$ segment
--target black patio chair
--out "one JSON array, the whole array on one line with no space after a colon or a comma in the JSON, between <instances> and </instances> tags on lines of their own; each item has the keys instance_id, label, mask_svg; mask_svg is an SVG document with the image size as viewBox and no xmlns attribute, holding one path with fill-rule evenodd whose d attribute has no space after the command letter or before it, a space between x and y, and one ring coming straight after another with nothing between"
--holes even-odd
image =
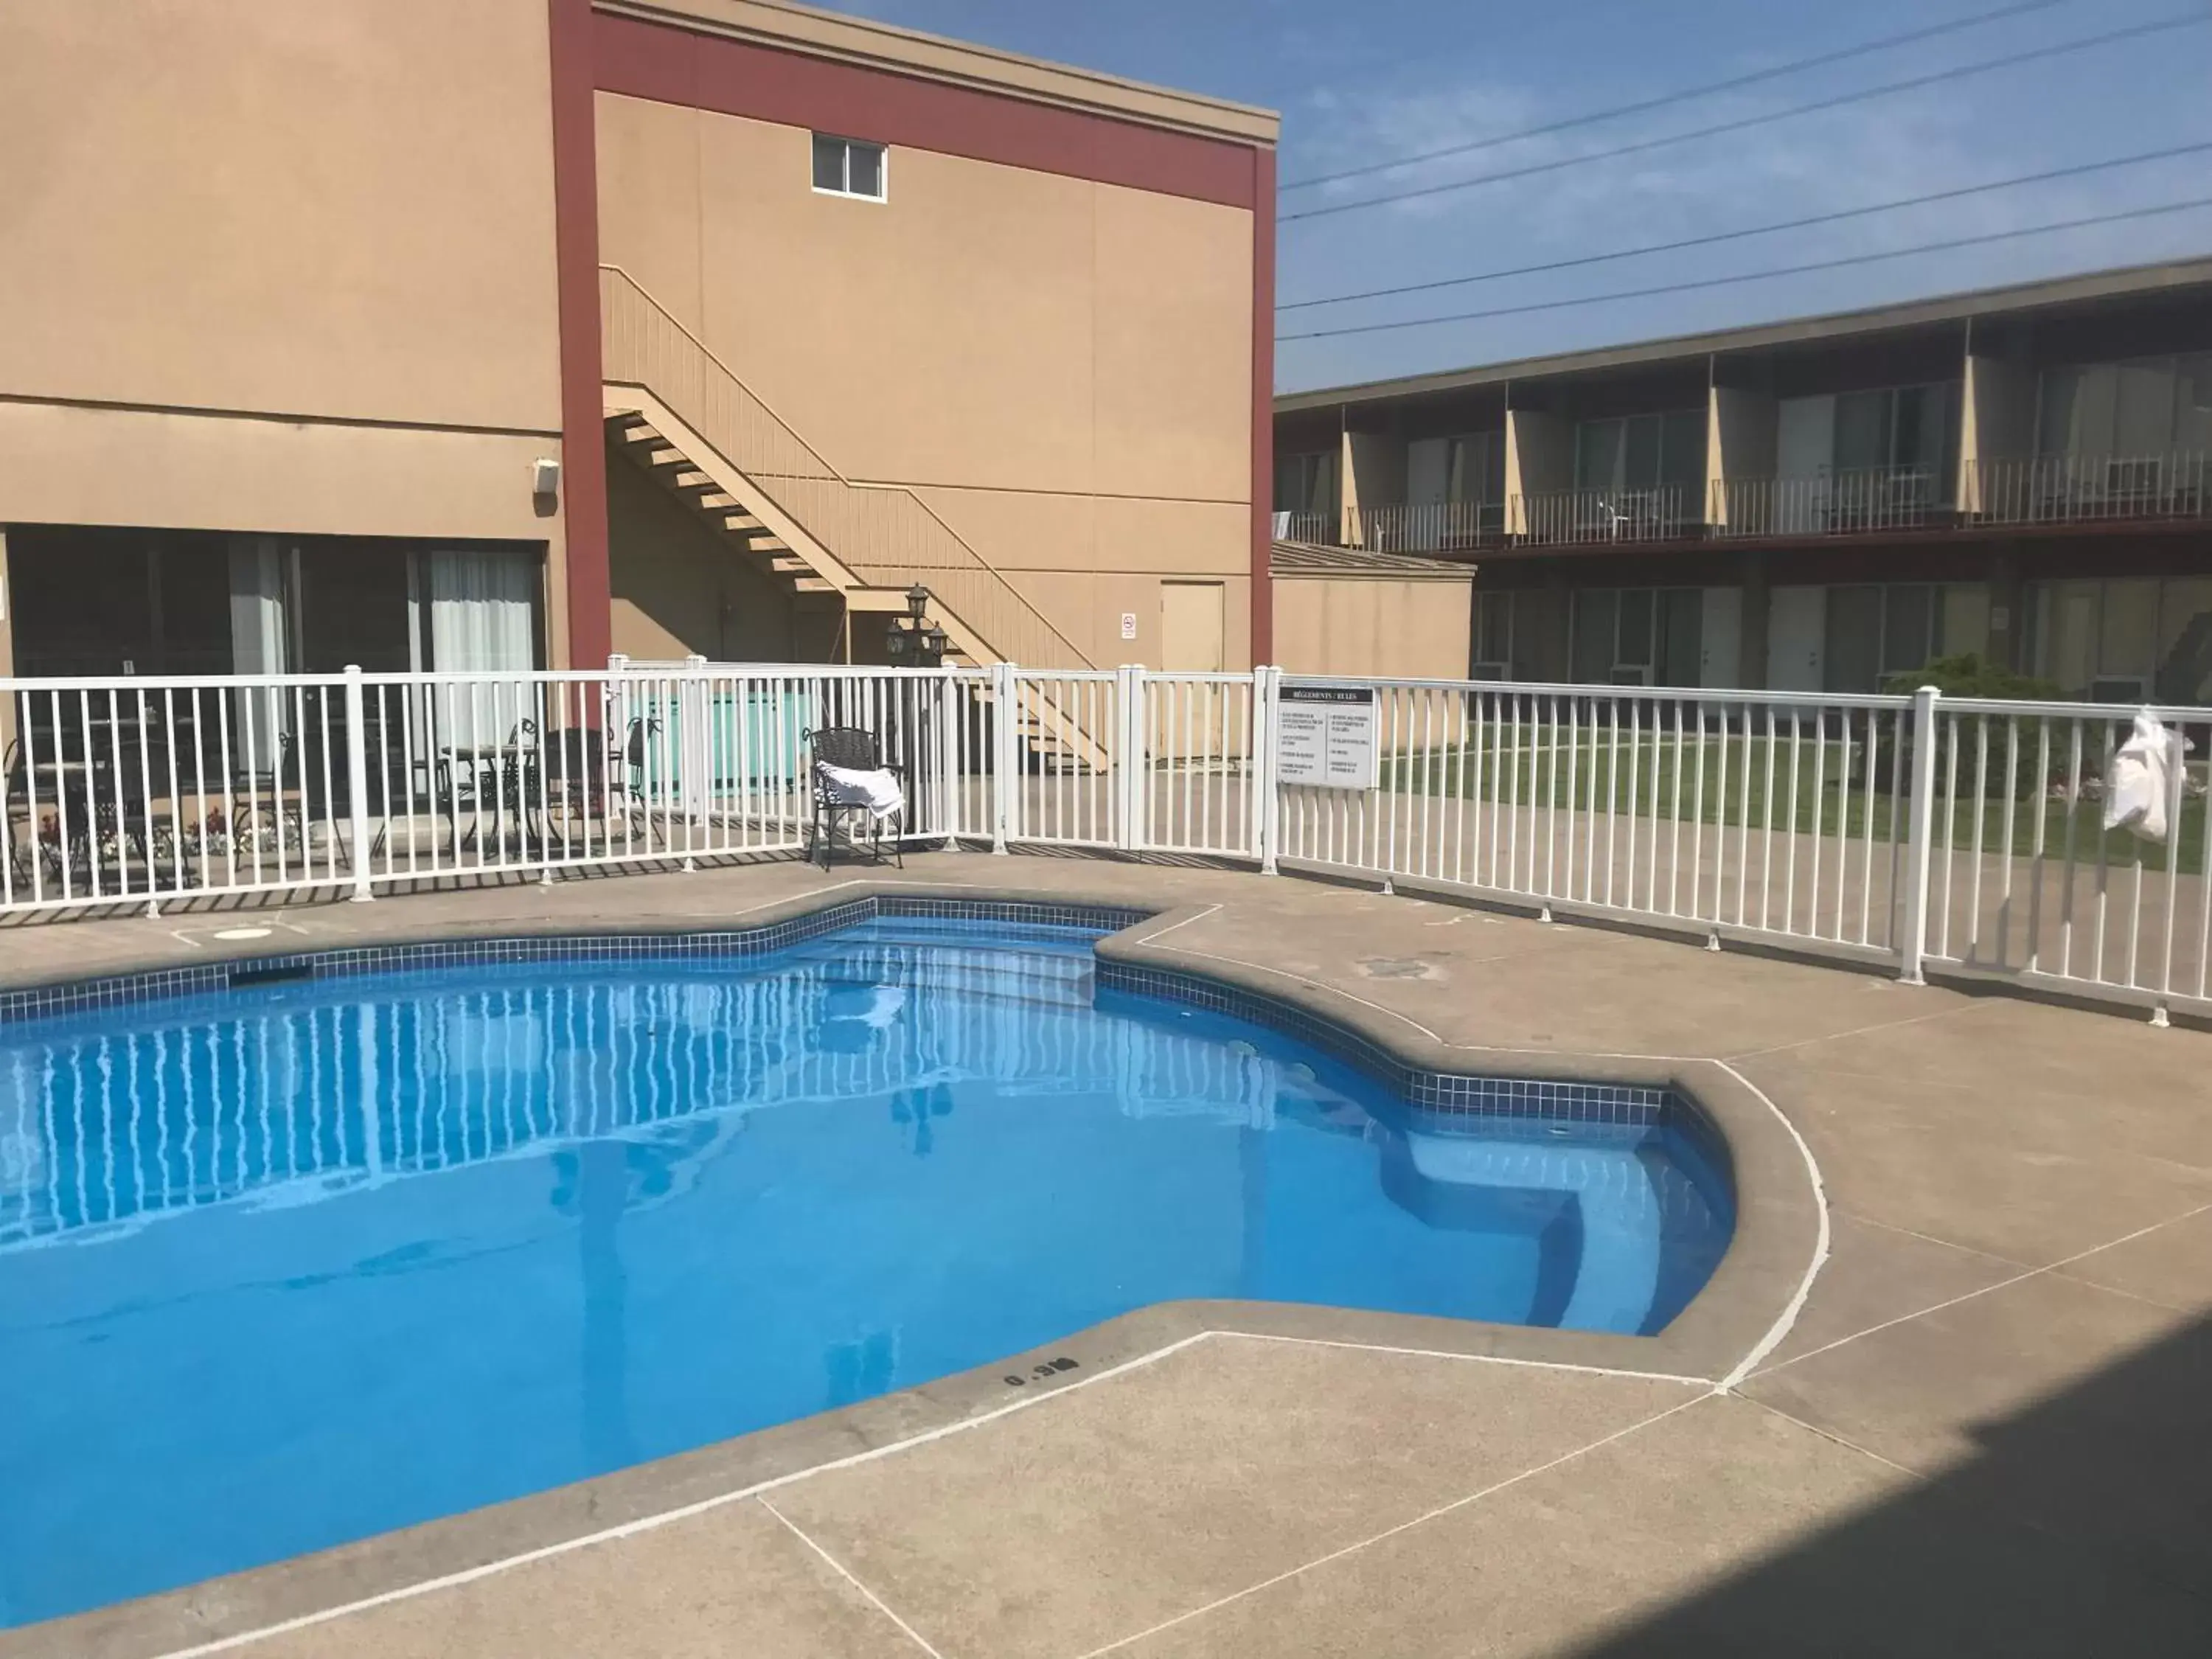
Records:
<instances>
[{"instance_id":1,"label":"black patio chair","mask_svg":"<svg viewBox=\"0 0 2212 1659\"><path fill-rule=\"evenodd\" d=\"M250 763L242 726L233 744L234 774L230 783L231 807L227 823L232 856L240 860L286 858L296 852L304 856L307 822L302 797L302 762L289 726L270 720L265 732L257 732Z\"/></svg>"},{"instance_id":2,"label":"black patio chair","mask_svg":"<svg viewBox=\"0 0 2212 1659\"><path fill-rule=\"evenodd\" d=\"M655 714L632 717L624 741L617 753L622 785L626 795L626 807L633 826L640 826L649 840L665 841L660 827L655 821L648 784L649 740L663 730L662 720Z\"/></svg>"},{"instance_id":3,"label":"black patio chair","mask_svg":"<svg viewBox=\"0 0 2212 1659\"><path fill-rule=\"evenodd\" d=\"M20 738L10 739L0 774L0 793L4 793L4 831L7 840L6 859L16 883L30 884L33 876L30 860L35 841L35 828L33 824L27 772Z\"/></svg>"},{"instance_id":4,"label":"black patio chair","mask_svg":"<svg viewBox=\"0 0 2212 1659\"><path fill-rule=\"evenodd\" d=\"M856 814L868 815L872 822L871 848L878 863L883 860L884 818L874 816L867 808L836 799L829 791L820 769L825 765L854 771L888 770L900 781L902 793L907 793L906 768L884 760L881 743L875 733L860 727L840 726L802 732L801 738L808 746L812 809L808 858L819 848L824 870L830 868L839 818ZM903 868L902 848L905 811L894 815L900 822L900 831L891 838L892 856L898 867ZM848 845L856 844L848 830Z\"/></svg>"}]
</instances>

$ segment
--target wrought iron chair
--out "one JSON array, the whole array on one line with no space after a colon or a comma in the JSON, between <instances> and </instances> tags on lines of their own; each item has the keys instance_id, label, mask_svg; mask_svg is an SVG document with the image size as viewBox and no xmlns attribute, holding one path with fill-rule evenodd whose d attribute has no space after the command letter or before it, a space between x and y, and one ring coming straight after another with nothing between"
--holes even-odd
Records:
<instances>
[{"instance_id":1,"label":"wrought iron chair","mask_svg":"<svg viewBox=\"0 0 2212 1659\"><path fill-rule=\"evenodd\" d=\"M830 793L820 769L824 765L855 771L887 770L900 781L902 793L907 789L906 768L884 760L881 742L874 732L860 727L839 726L801 732L802 739L808 746L812 808L808 856L811 862L818 847L825 871L830 867L839 818L856 814L869 816L872 823L871 848L878 863L883 860L885 818L872 815L866 807L838 799ZM891 839L892 858L898 867L903 868L902 848L905 811L893 815L901 822ZM848 845L857 844L848 830Z\"/></svg>"},{"instance_id":2,"label":"wrought iron chair","mask_svg":"<svg viewBox=\"0 0 2212 1659\"><path fill-rule=\"evenodd\" d=\"M0 792L4 792L4 831L7 840L6 858L15 880L27 886L32 881L31 857L35 841L27 773L20 738L9 742L3 767L0 767Z\"/></svg>"},{"instance_id":3,"label":"wrought iron chair","mask_svg":"<svg viewBox=\"0 0 2212 1659\"><path fill-rule=\"evenodd\" d=\"M577 855L596 843L591 825L604 820L607 826L595 839L602 846L612 837L616 822L627 823L629 834L653 842L665 842L647 799L648 740L661 729L659 719L636 715L619 742L600 726L573 726L556 731L525 771L525 796L535 802L542 794L549 813L559 813L557 827L549 823L546 838L566 855Z\"/></svg>"}]
</instances>

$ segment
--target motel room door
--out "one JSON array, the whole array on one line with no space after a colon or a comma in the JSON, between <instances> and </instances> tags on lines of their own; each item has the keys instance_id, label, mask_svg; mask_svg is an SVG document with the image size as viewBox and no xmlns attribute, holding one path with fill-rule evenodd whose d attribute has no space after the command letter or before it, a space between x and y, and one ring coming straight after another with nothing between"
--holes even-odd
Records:
<instances>
[{"instance_id":1,"label":"motel room door","mask_svg":"<svg viewBox=\"0 0 2212 1659\"><path fill-rule=\"evenodd\" d=\"M1218 582L1168 581L1162 587L1161 666L1168 672L1223 672L1225 662L1224 585Z\"/></svg>"},{"instance_id":2,"label":"motel room door","mask_svg":"<svg viewBox=\"0 0 2212 1659\"><path fill-rule=\"evenodd\" d=\"M1767 685L1770 690L1817 692L1825 690L1824 648L1826 631L1826 589L1819 586L1778 586L1770 591Z\"/></svg>"},{"instance_id":3,"label":"motel room door","mask_svg":"<svg viewBox=\"0 0 2212 1659\"><path fill-rule=\"evenodd\" d=\"M1220 582L1167 581L1162 585L1161 665L1166 673L1217 673L1225 666L1224 588ZM1152 699L1157 724L1152 739L1154 754L1161 756L1220 755L1229 739L1221 725L1228 704L1218 686L1170 684L1160 688Z\"/></svg>"}]
</instances>

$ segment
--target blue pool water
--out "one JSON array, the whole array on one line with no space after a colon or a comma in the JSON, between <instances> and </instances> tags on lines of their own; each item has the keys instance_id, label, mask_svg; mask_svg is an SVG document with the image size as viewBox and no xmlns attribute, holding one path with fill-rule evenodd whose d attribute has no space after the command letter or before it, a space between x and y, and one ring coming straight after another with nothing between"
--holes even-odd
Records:
<instances>
[{"instance_id":1,"label":"blue pool water","mask_svg":"<svg viewBox=\"0 0 2212 1659\"><path fill-rule=\"evenodd\" d=\"M0 1026L0 1626L78 1611L549 1487L912 1385L1057 1340L1098 1320L1169 1298L1242 1297L1638 1333L1663 1326L1710 1274L1733 1224L1724 1182L1678 1132L1443 1116L1395 1102L1371 1079L1261 1027L1095 984L1089 933L915 918L872 922L766 957L547 963L301 981Z\"/></svg>"}]
</instances>

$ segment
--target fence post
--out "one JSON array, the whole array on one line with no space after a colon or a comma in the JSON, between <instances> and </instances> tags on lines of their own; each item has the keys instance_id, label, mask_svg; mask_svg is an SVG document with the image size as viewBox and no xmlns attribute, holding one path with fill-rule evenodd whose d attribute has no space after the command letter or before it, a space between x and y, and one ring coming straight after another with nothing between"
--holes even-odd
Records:
<instances>
[{"instance_id":1,"label":"fence post","mask_svg":"<svg viewBox=\"0 0 2212 1659\"><path fill-rule=\"evenodd\" d=\"M1117 822L1115 841L1117 849L1132 854L1141 850L1147 842L1149 827L1149 760L1146 739L1146 672L1140 665L1121 665L1117 670L1117 727L1111 759Z\"/></svg>"},{"instance_id":2,"label":"fence post","mask_svg":"<svg viewBox=\"0 0 2212 1659\"><path fill-rule=\"evenodd\" d=\"M1256 666L1254 671L1254 714L1251 726L1253 750L1249 777L1254 797L1255 850L1262 875L1278 874L1279 838L1279 793L1276 781L1275 727L1281 672L1279 666Z\"/></svg>"},{"instance_id":3,"label":"fence post","mask_svg":"<svg viewBox=\"0 0 2212 1659\"><path fill-rule=\"evenodd\" d=\"M940 664L942 677L938 683L933 735L935 773L933 792L942 822L944 851L959 851L959 832L964 816L955 792L961 786L956 745L961 686L957 665L947 659Z\"/></svg>"},{"instance_id":4,"label":"fence post","mask_svg":"<svg viewBox=\"0 0 2212 1659\"><path fill-rule=\"evenodd\" d=\"M1014 791L1018 785L1018 739L1017 732L1018 689L1014 663L1001 661L993 665L993 717L990 771L993 854L1007 854Z\"/></svg>"},{"instance_id":5,"label":"fence post","mask_svg":"<svg viewBox=\"0 0 2212 1659\"><path fill-rule=\"evenodd\" d=\"M352 902L369 902L373 897L369 865L365 700L362 669L356 664L344 667L349 818L349 844L353 877Z\"/></svg>"},{"instance_id":6,"label":"fence post","mask_svg":"<svg viewBox=\"0 0 2212 1659\"><path fill-rule=\"evenodd\" d=\"M1938 689L1923 685L1914 695L1911 714L1912 762L1910 781L1905 906L1899 980L1908 985L1924 985L1923 961L1928 939L1937 732Z\"/></svg>"}]
</instances>

